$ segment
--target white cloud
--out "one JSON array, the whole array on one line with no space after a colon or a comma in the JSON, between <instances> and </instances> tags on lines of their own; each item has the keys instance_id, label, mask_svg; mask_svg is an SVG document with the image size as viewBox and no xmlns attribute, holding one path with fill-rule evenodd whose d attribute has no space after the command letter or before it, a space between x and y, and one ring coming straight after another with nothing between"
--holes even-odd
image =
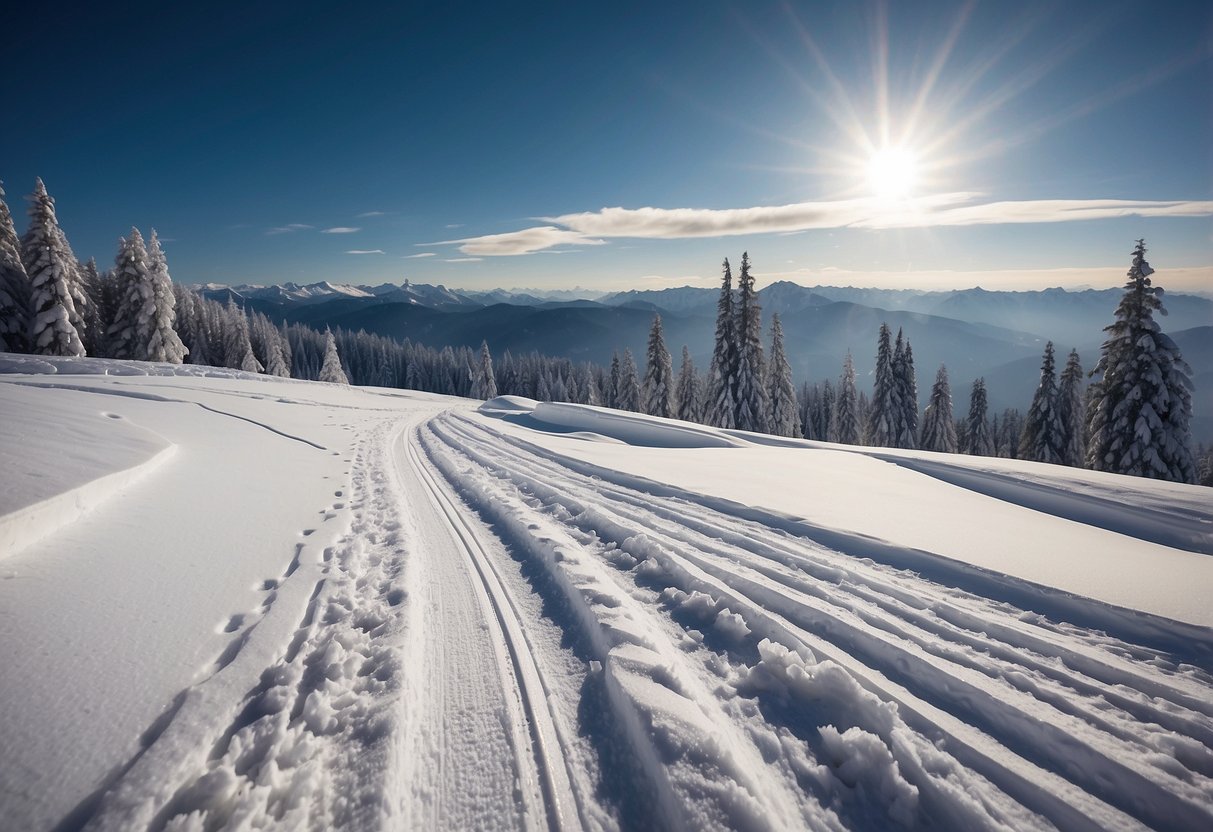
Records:
<instances>
[{"instance_id":1,"label":"white cloud","mask_svg":"<svg viewBox=\"0 0 1213 832\"><path fill-rule=\"evenodd\" d=\"M471 255L503 256L529 254L563 244L584 245L601 245L606 241L589 238L579 231L562 229L551 226L543 226L513 232L462 239L443 241L438 244L458 244L461 252Z\"/></svg>"},{"instance_id":2,"label":"white cloud","mask_svg":"<svg viewBox=\"0 0 1213 832\"><path fill-rule=\"evenodd\" d=\"M445 228L449 229L453 229L463 227L464 223L450 223L445 225Z\"/></svg>"},{"instance_id":3,"label":"white cloud","mask_svg":"<svg viewBox=\"0 0 1213 832\"><path fill-rule=\"evenodd\" d=\"M348 250L344 253L351 255L381 255L385 253L383 250L377 249L372 250Z\"/></svg>"},{"instance_id":4,"label":"white cloud","mask_svg":"<svg viewBox=\"0 0 1213 832\"><path fill-rule=\"evenodd\" d=\"M375 217L384 216L386 212L380 211L368 211L356 215L356 218L371 218Z\"/></svg>"},{"instance_id":5,"label":"white cloud","mask_svg":"<svg viewBox=\"0 0 1213 832\"><path fill-rule=\"evenodd\" d=\"M361 230L359 227L351 227L340 226L323 229L321 233L328 234L344 234L355 233Z\"/></svg>"},{"instance_id":6,"label":"white cloud","mask_svg":"<svg viewBox=\"0 0 1213 832\"><path fill-rule=\"evenodd\" d=\"M467 257L463 258L444 259L444 262L451 263L478 262L482 261L483 258L479 257Z\"/></svg>"},{"instance_id":7,"label":"white cloud","mask_svg":"<svg viewBox=\"0 0 1213 832\"><path fill-rule=\"evenodd\" d=\"M413 259L426 258L436 256L435 252L423 252L415 254L405 256L401 259Z\"/></svg>"},{"instance_id":8,"label":"white cloud","mask_svg":"<svg viewBox=\"0 0 1213 832\"><path fill-rule=\"evenodd\" d=\"M1057 287L1069 289L1118 287L1124 283L1128 265L1029 269L967 270L922 269L898 271L876 270L851 270L828 266L755 273L756 281L762 285L781 280L791 280L803 285L844 286L859 286L875 288L911 288L929 290L945 290L978 286L990 290L1033 290ZM1162 281L1169 291L1203 291L1213 283L1213 265L1163 268L1157 269L1155 283Z\"/></svg>"},{"instance_id":9,"label":"white cloud","mask_svg":"<svg viewBox=\"0 0 1213 832\"><path fill-rule=\"evenodd\" d=\"M268 229L265 233L268 235L275 235L293 233L297 231L313 229L315 226L299 223L293 223L287 225Z\"/></svg>"},{"instance_id":10,"label":"white cloud","mask_svg":"<svg viewBox=\"0 0 1213 832\"><path fill-rule=\"evenodd\" d=\"M458 245L464 254L495 256L530 254L563 244L598 245L611 238L668 239L717 237L767 233L793 233L816 229L854 228L875 229L1066 222L1133 216L1152 217L1213 217L1213 201L1067 200L1030 200L974 203L981 194L957 192L897 201L869 198L732 209L604 208L598 211L539 218L551 224L512 232L446 241Z\"/></svg>"}]
</instances>

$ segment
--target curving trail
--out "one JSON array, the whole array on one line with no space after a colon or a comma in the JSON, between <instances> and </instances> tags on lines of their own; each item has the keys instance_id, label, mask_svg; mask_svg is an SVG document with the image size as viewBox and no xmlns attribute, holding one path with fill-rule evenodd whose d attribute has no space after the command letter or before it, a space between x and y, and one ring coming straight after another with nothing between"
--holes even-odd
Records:
<instances>
[{"instance_id":1,"label":"curving trail","mask_svg":"<svg viewBox=\"0 0 1213 832\"><path fill-rule=\"evenodd\" d=\"M620 679L621 695L611 701L642 724L632 741L654 745L674 805L691 816L734 825L863 825L875 804L894 819L978 828L1058 826L1062 828L1203 828L1213 821L1213 677L1158 650L1028 612L1000 599L977 596L851 556L695 500L636 488L636 480L576 462L495 432L478 420L445 414L421 432L426 451L471 506L503 533L515 557L530 561L566 588L569 629L595 634L604 671Z\"/></svg>"},{"instance_id":2,"label":"curving trail","mask_svg":"<svg viewBox=\"0 0 1213 832\"><path fill-rule=\"evenodd\" d=\"M58 805L20 804L0 791L0 806L29 828L124 830L311 829L559 830L672 829L1213 829L1213 633L984 572L908 570L895 545L647 480L548 450L450 400L306 387L309 398L264 397L262 387L236 381L201 385L98 381L42 388L36 395L124 408L132 420L170 433L183 450L122 500L97 507L11 562L30 569L56 545L138 559L126 572L180 577L172 555L140 549L190 523L194 557L214 561L153 608L143 593L153 582L129 588L131 617L196 604L182 637L203 625L206 638L136 714L126 715L119 754ZM233 513L245 531L274 526L259 543L192 511L149 532L130 532L146 513L206 502L230 477L194 481L219 460L258 486L258 500ZM170 636L114 618L160 655L175 655ZM266 448L275 465L248 467L241 448ZM109 624L85 608L71 632ZM289 511L273 499L288 478L296 481ZM83 691L67 690L65 712L92 701ZM95 664L111 668L120 644ZM146 646L126 651L154 665ZM116 419L91 412L85 426ZM132 691L139 679L107 679ZM10 737L17 719L0 718Z\"/></svg>"}]
</instances>

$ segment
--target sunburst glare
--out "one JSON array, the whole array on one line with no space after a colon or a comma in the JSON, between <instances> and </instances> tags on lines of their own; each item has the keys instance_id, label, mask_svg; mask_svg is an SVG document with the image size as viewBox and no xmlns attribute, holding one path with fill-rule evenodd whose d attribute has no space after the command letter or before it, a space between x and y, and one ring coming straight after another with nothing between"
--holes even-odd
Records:
<instances>
[{"instance_id":1,"label":"sunburst glare","mask_svg":"<svg viewBox=\"0 0 1213 832\"><path fill-rule=\"evenodd\" d=\"M919 179L919 166L916 154L910 150L900 147L885 147L874 153L867 163L867 181L873 193L882 199L898 199L911 196Z\"/></svg>"}]
</instances>

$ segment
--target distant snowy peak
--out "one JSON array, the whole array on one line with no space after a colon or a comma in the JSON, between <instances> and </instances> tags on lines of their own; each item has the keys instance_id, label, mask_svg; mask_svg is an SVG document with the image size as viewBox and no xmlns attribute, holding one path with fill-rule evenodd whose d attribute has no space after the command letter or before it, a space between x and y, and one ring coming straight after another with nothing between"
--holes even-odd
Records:
<instances>
[{"instance_id":1,"label":"distant snowy peak","mask_svg":"<svg viewBox=\"0 0 1213 832\"><path fill-rule=\"evenodd\" d=\"M288 306L316 304L334 300L351 299L368 301L408 303L432 307L453 306L480 307L479 302L440 285L416 284L406 281L402 284L385 283L375 286L357 285L322 281L310 284L287 283L267 286L246 284L232 285L209 283L194 287L206 297L222 301L233 300L237 302L258 301Z\"/></svg>"}]
</instances>

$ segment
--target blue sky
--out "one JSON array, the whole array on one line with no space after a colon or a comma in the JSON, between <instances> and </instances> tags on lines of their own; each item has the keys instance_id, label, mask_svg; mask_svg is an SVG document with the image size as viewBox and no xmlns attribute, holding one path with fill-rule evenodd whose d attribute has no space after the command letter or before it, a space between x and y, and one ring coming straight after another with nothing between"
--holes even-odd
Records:
<instances>
[{"instance_id":1,"label":"blue sky","mask_svg":"<svg viewBox=\"0 0 1213 832\"><path fill-rule=\"evenodd\" d=\"M1213 6L1205 2L765 3L410 3L354 10L307 2L176 8L167 3L50 11L27 4L13 26L3 90L9 116L0 130L0 174L22 231L23 196L42 175L77 254L107 265L130 225L161 231L175 279L188 282L418 281L468 288L713 285L722 259L748 249L763 280L895 286L1117 285L1136 237L1146 236L1160 283L1174 289L1213 286ZM870 159L886 147L898 148L888 170L872 178Z\"/></svg>"}]
</instances>

